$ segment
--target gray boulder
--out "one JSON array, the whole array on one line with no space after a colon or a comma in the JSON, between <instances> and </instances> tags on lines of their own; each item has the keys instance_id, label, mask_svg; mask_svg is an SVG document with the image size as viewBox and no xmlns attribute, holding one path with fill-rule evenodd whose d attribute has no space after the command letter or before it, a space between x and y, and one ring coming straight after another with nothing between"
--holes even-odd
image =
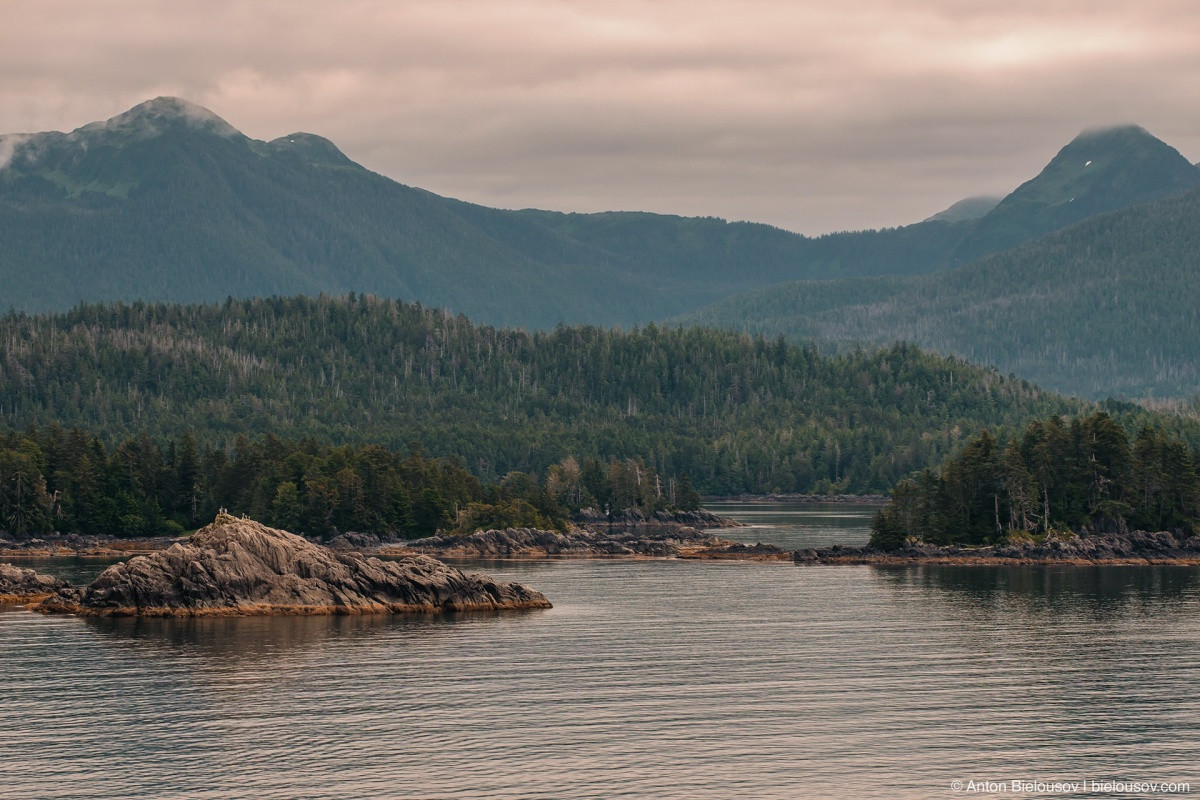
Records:
<instances>
[{"instance_id":1,"label":"gray boulder","mask_svg":"<svg viewBox=\"0 0 1200 800\"><path fill-rule=\"evenodd\" d=\"M0 602L15 603L27 603L52 595L69 586L67 583L51 576L39 573L32 569L21 568L7 563L0 563Z\"/></svg>"}]
</instances>

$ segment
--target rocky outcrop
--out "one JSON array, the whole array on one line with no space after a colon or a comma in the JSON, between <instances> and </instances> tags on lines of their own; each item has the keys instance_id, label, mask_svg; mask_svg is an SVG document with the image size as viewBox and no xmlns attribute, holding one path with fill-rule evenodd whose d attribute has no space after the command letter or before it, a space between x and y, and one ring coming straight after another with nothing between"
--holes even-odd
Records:
<instances>
[{"instance_id":1,"label":"rocky outcrop","mask_svg":"<svg viewBox=\"0 0 1200 800\"><path fill-rule=\"evenodd\" d=\"M90 585L81 589L65 589L35 607L36 611L105 616L195 616L285 614L350 614L547 608L551 605L543 594L517 583L498 583L483 575L467 574L427 556L415 555L391 561L327 549L295 535L222 513L215 522L196 532L189 541L109 567Z\"/></svg>"},{"instance_id":2,"label":"rocky outcrop","mask_svg":"<svg viewBox=\"0 0 1200 800\"><path fill-rule=\"evenodd\" d=\"M366 552L378 550L383 542L378 535L353 532L347 532L338 535L326 542L325 546L333 550Z\"/></svg>"},{"instance_id":3,"label":"rocky outcrop","mask_svg":"<svg viewBox=\"0 0 1200 800\"><path fill-rule=\"evenodd\" d=\"M0 563L0 603L26 603L40 600L52 595L69 586L67 583L51 576L38 573L32 569L21 568L7 563Z\"/></svg>"},{"instance_id":4,"label":"rocky outcrop","mask_svg":"<svg viewBox=\"0 0 1200 800\"><path fill-rule=\"evenodd\" d=\"M1039 543L1018 543L975 547L945 546L917 543L892 551L883 551L868 547L835 546L830 548L801 550L793 554L795 563L814 564L896 564L919 563L968 564L1126 564L1147 563L1170 564L1200 564L1200 537L1181 538L1170 532L1134 532L1058 538Z\"/></svg>"},{"instance_id":5,"label":"rocky outcrop","mask_svg":"<svg viewBox=\"0 0 1200 800\"><path fill-rule=\"evenodd\" d=\"M714 535L688 526L672 525L650 532L643 526L635 529L573 526L565 532L523 528L481 531L465 536L437 536L406 543L406 549L453 558L491 558L620 557L741 558L755 559L788 557L784 551L764 545L749 546L721 539Z\"/></svg>"}]
</instances>

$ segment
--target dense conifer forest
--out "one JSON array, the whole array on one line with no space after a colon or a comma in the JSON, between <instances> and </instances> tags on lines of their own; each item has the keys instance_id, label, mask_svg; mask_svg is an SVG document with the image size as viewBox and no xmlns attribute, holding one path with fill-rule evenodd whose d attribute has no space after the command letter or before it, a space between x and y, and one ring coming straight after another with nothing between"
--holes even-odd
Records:
<instances>
[{"instance_id":1,"label":"dense conifer forest","mask_svg":"<svg viewBox=\"0 0 1200 800\"><path fill-rule=\"evenodd\" d=\"M132 537L179 533L209 521L221 507L275 526L316 537L351 531L412 538L444 531L468 533L480 528L511 527L564 528L570 514L586 507L602 511L635 508L646 512L696 509L700 501L687 476L659 476L640 459L580 462L570 457L550 467L541 479L515 471L494 482L482 482L457 459L427 457L416 444L403 453L372 445L336 446L311 440L285 441L270 434L253 440L238 436L231 451L200 444L191 431L162 443L142 434L111 447L81 430L53 425L0 435L0 530L22 538L58 532Z\"/></svg>"},{"instance_id":2,"label":"dense conifer forest","mask_svg":"<svg viewBox=\"0 0 1200 800\"><path fill-rule=\"evenodd\" d=\"M455 457L483 482L494 482L513 470L542 476L563 458L641 459L664 477L688 474L702 493L837 491L881 492L912 471L934 466L985 426L1021 425L1034 418L1086 411L1088 404L1047 393L1028 383L906 345L826 356L815 348L729 332L646 327L626 332L581 326L533 333L480 326L441 311L362 296L231 301L215 306L145 305L83 306L63 315L0 317L0 421L13 430L56 424L84 429L112 447L143 434L160 443L190 433L200 442L232 453L239 435L379 446L404 452L413 441L434 457ZM1115 405L1112 410L1131 426L1149 414L1134 406Z\"/></svg>"},{"instance_id":3,"label":"dense conifer forest","mask_svg":"<svg viewBox=\"0 0 1200 800\"><path fill-rule=\"evenodd\" d=\"M1200 481L1198 452L1187 443L1155 426L1143 426L1131 439L1121 425L1103 411L1065 421L1058 417L1035 421L1003 441L986 430L977 435L939 468L899 482L892 492L891 502L873 521L872 545L892 550L911 538L936 544L976 544L1032 540L1065 531L1086 532L1124 531L1128 529L1193 531L1200 521Z\"/></svg>"}]
</instances>

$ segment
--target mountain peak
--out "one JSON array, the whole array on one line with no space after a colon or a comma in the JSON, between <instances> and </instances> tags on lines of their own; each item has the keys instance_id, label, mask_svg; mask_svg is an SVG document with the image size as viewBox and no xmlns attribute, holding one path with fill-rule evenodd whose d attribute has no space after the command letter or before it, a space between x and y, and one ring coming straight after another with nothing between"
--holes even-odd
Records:
<instances>
[{"instance_id":1,"label":"mountain peak","mask_svg":"<svg viewBox=\"0 0 1200 800\"><path fill-rule=\"evenodd\" d=\"M956 263L966 263L985 254L1006 249L1092 216L1161 199L1200 184L1200 171L1172 147L1136 124L1083 131L1062 148L1037 176L1020 186L984 217L959 247L955 257Z\"/></svg>"},{"instance_id":2,"label":"mountain peak","mask_svg":"<svg viewBox=\"0 0 1200 800\"><path fill-rule=\"evenodd\" d=\"M1062 149L1043 171L1043 175L1061 161L1081 156L1085 157L1084 164L1090 161L1095 163L1096 159L1086 156L1130 158L1151 162L1172 162L1172 166L1178 167L1188 162L1173 148L1154 136L1141 126L1133 125L1086 129L1078 135Z\"/></svg>"},{"instance_id":3,"label":"mountain peak","mask_svg":"<svg viewBox=\"0 0 1200 800\"><path fill-rule=\"evenodd\" d=\"M1108 138L1129 137L1152 139L1157 139L1140 125L1130 123L1126 124L1094 127L1085 129L1078 134L1075 140L1098 139Z\"/></svg>"},{"instance_id":4,"label":"mountain peak","mask_svg":"<svg viewBox=\"0 0 1200 800\"><path fill-rule=\"evenodd\" d=\"M76 132L96 132L109 130L132 131L155 136L169 128L183 125L230 137L241 135L239 131L215 113L200 105L178 97L160 96L137 105L130 109L105 121L92 123L79 128Z\"/></svg>"}]
</instances>

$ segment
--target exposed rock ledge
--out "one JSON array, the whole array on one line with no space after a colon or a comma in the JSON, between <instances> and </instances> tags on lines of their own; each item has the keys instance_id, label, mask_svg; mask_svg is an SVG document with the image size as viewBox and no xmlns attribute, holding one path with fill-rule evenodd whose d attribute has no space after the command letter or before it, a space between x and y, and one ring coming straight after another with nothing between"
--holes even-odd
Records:
<instances>
[{"instance_id":1,"label":"exposed rock ledge","mask_svg":"<svg viewBox=\"0 0 1200 800\"><path fill-rule=\"evenodd\" d=\"M676 524L653 530L617 528L610 532L603 526L585 527L573 526L566 532L522 528L481 531L465 536L436 536L409 542L394 552L411 552L433 553L442 557L467 558L529 559L563 557L663 557L764 560L786 560L790 555L779 548L767 545L749 546L721 539L714 535L691 527Z\"/></svg>"},{"instance_id":2,"label":"exposed rock ledge","mask_svg":"<svg viewBox=\"0 0 1200 800\"><path fill-rule=\"evenodd\" d=\"M427 556L414 555L398 561L386 561L353 553L335 552L295 535L222 513L215 522L196 532L189 541L109 567L90 585L81 589L67 588L32 608L46 613L74 613L97 616L200 616L350 614L550 608L545 595L517 583L500 584L481 574L467 574Z\"/></svg>"},{"instance_id":3,"label":"exposed rock ledge","mask_svg":"<svg viewBox=\"0 0 1200 800\"><path fill-rule=\"evenodd\" d=\"M794 562L802 564L871 564L894 565L919 564L1003 565L1040 564L1071 565L1130 565L1137 564L1200 565L1200 536L1181 539L1171 532L1134 531L1129 533L1096 535L1082 537L1074 535L1064 540L1053 540L1040 544L1011 544L977 547L939 546L927 544L916 544L892 551L885 551L867 547L834 546L830 548L802 550L793 554Z\"/></svg>"},{"instance_id":4,"label":"exposed rock ledge","mask_svg":"<svg viewBox=\"0 0 1200 800\"><path fill-rule=\"evenodd\" d=\"M26 569L5 563L0 563L0 603L27 603L37 601L55 594L70 585L65 582L51 576L38 573L31 569Z\"/></svg>"}]
</instances>

